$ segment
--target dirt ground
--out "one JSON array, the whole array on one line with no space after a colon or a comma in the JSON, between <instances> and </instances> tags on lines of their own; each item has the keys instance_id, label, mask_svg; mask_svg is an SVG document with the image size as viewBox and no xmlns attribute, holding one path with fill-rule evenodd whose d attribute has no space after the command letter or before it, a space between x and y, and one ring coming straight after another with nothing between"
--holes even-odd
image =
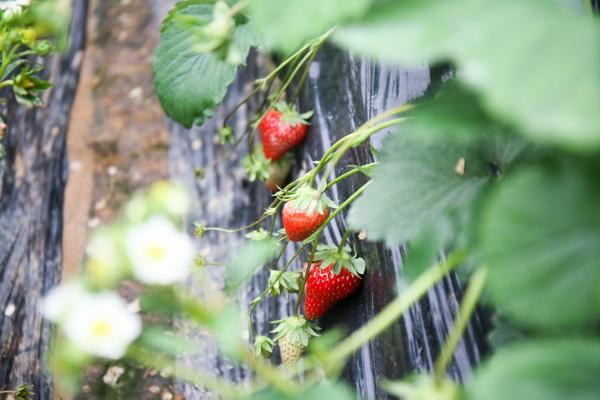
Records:
<instances>
[{"instance_id":1,"label":"dirt ground","mask_svg":"<svg viewBox=\"0 0 600 400\"><path fill-rule=\"evenodd\" d=\"M152 6L151 0L91 0L88 23L88 33L82 71L68 132L69 178L65 194L63 252L64 261L63 280L67 280L78 272L85 257L86 243L90 231L98 225L115 219L132 192L168 175L167 153L168 139L164 115L153 93L151 58L159 39L159 26L161 17ZM176 399L170 380L161 377L157 371L135 369L121 365L97 365L90 369L78 399ZM121 370L109 367L125 367L116 384L110 384L112 374ZM135 295L135 288L125 288L127 298Z\"/></svg>"}]
</instances>

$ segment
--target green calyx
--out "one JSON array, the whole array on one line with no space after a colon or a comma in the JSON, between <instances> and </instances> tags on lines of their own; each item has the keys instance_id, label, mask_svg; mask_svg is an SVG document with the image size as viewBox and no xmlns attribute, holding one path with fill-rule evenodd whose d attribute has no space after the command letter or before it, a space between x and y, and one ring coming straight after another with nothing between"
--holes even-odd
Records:
<instances>
[{"instance_id":1,"label":"green calyx","mask_svg":"<svg viewBox=\"0 0 600 400\"><path fill-rule=\"evenodd\" d=\"M307 125L309 124L308 119L313 115L313 111L308 112L300 114L295 107L284 102L279 102L274 105L274 108L282 114L282 121L287 124L294 125L300 124Z\"/></svg>"},{"instance_id":2,"label":"green calyx","mask_svg":"<svg viewBox=\"0 0 600 400\"><path fill-rule=\"evenodd\" d=\"M327 209L332 209L337 208L337 204L323 193L306 185L304 185L297 189L288 199L293 207L293 208L306 211L308 213L317 212L321 214L325 213Z\"/></svg>"},{"instance_id":3,"label":"green calyx","mask_svg":"<svg viewBox=\"0 0 600 400\"><path fill-rule=\"evenodd\" d=\"M259 151L255 151L252 157L248 155L242 160L242 164L246 173L247 178L251 183L257 180L261 180L263 181L269 179L269 174L271 167L271 162L265 158L261 150Z\"/></svg>"},{"instance_id":4,"label":"green calyx","mask_svg":"<svg viewBox=\"0 0 600 400\"><path fill-rule=\"evenodd\" d=\"M284 157L279 160L274 162L267 159L264 155L262 145L256 145L251 158L248 154L242 161L242 164L246 173L247 178L251 182L258 180L265 181L273 177L271 176L278 171L282 171L287 176L291 168L294 161L292 153L287 153Z\"/></svg>"},{"instance_id":5,"label":"green calyx","mask_svg":"<svg viewBox=\"0 0 600 400\"><path fill-rule=\"evenodd\" d=\"M284 290L289 293L298 293L300 289L301 273L296 271L288 271L281 273L281 271L275 270L270 270L270 273L268 282L269 292L268 292L270 296L275 296L280 294Z\"/></svg>"},{"instance_id":6,"label":"green calyx","mask_svg":"<svg viewBox=\"0 0 600 400\"><path fill-rule=\"evenodd\" d=\"M351 254L351 250L349 246L345 246L341 249L335 246L327 245L319 245L314 256L314 262L321 262L320 268L324 269L331 265L335 275L339 274L343 268L347 269L351 273L356 276L361 276L365 271L365 262L363 259Z\"/></svg>"},{"instance_id":7,"label":"green calyx","mask_svg":"<svg viewBox=\"0 0 600 400\"><path fill-rule=\"evenodd\" d=\"M310 323L303 317L289 317L281 320L273 321L274 324L279 324L272 331L275 335L273 340L278 341L285 336L292 344L300 343L304 346L308 346L309 338L315 336L315 337L320 335L316 332L318 328Z\"/></svg>"},{"instance_id":8,"label":"green calyx","mask_svg":"<svg viewBox=\"0 0 600 400\"><path fill-rule=\"evenodd\" d=\"M266 336L256 336L254 343L254 352L257 357L263 356L261 357L267 358L271 356L274 344L273 340Z\"/></svg>"}]
</instances>

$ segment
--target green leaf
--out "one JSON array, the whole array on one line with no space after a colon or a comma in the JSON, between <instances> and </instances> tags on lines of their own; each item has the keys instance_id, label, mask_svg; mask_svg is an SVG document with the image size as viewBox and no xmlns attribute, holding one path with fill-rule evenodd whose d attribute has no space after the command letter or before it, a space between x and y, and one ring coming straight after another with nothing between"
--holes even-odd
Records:
<instances>
[{"instance_id":1,"label":"green leaf","mask_svg":"<svg viewBox=\"0 0 600 400\"><path fill-rule=\"evenodd\" d=\"M600 391L600 342L595 339L574 339L552 340L524 343L510 347L497 353L480 369L467 389L467 399L474 400L581 400L596 400Z\"/></svg>"},{"instance_id":2,"label":"green leaf","mask_svg":"<svg viewBox=\"0 0 600 400\"><path fill-rule=\"evenodd\" d=\"M198 36L192 27L178 22L177 17L190 16L202 19L211 19L213 6L209 0L203 1L196 0L183 2L176 6L165 20L163 24L161 40L156 52L153 64L156 91L161 104L167 115L189 129L194 123L201 124L205 118L211 116L213 110L224 98L227 88L235 77L237 66L221 59L214 52L197 52ZM244 61L251 46L255 44L255 39L248 25L236 25L233 34L233 44Z\"/></svg>"},{"instance_id":3,"label":"green leaf","mask_svg":"<svg viewBox=\"0 0 600 400\"><path fill-rule=\"evenodd\" d=\"M375 57L382 62L410 63L433 62L451 59L458 67L457 78L480 91L485 109L520 128L526 136L541 143L559 144L579 150L588 151L600 148L600 75L600 51L596 51L600 37L600 26L594 18L581 15L552 1L534 0L507 0L500 2L492 0L467 0L459 1L414 0L380 2L363 20L340 28L333 34L337 43L361 54Z\"/></svg>"},{"instance_id":4,"label":"green leaf","mask_svg":"<svg viewBox=\"0 0 600 400\"><path fill-rule=\"evenodd\" d=\"M440 141L420 141L398 132L387 137L384 141L380 155L380 164L373 170L373 180L365 192L355 203L349 212L349 224L354 229L367 229L369 239L378 240L383 239L391 246L413 239L427 226L450 210L468 204L491 177L491 172L488 164L489 156L480 153L477 148ZM464 170L461 176L455 171L460 159L464 159Z\"/></svg>"},{"instance_id":5,"label":"green leaf","mask_svg":"<svg viewBox=\"0 0 600 400\"><path fill-rule=\"evenodd\" d=\"M437 382L433 376L418 374L420 375L412 375L400 381L392 381L384 382L383 386L385 390L395 396L404 400L461 400L461 394L460 389L457 384L448 379Z\"/></svg>"},{"instance_id":6,"label":"green leaf","mask_svg":"<svg viewBox=\"0 0 600 400\"><path fill-rule=\"evenodd\" d=\"M479 100L475 94L453 79L445 84L435 96L426 98L406 115L410 118L402 125L403 131L421 137L442 138L460 141L468 141L478 136L493 135L504 133L506 129L498 125L482 108Z\"/></svg>"},{"instance_id":7,"label":"green leaf","mask_svg":"<svg viewBox=\"0 0 600 400\"><path fill-rule=\"evenodd\" d=\"M243 283L259 268L268 261L275 256L278 246L277 240L272 239L264 239L266 240L250 241L244 244L238 251L228 267L228 272L227 283L230 289L234 289Z\"/></svg>"},{"instance_id":8,"label":"green leaf","mask_svg":"<svg viewBox=\"0 0 600 400\"><path fill-rule=\"evenodd\" d=\"M441 218L435 221L429 226L424 228L421 232L409 245L406 259L403 268L403 275L408 281L412 281L420 276L425 270L433 265L437 259L439 254L449 239L453 237L454 233L453 226L448 218Z\"/></svg>"},{"instance_id":9,"label":"green leaf","mask_svg":"<svg viewBox=\"0 0 600 400\"><path fill-rule=\"evenodd\" d=\"M325 1L317 0L286 0L284 4L279 0L248 0L250 19L254 29L261 36L261 40L268 49L273 49L285 52L298 48L306 40L318 36L339 23L357 18L364 14L373 0L329 0Z\"/></svg>"},{"instance_id":10,"label":"green leaf","mask_svg":"<svg viewBox=\"0 0 600 400\"><path fill-rule=\"evenodd\" d=\"M597 319L600 313L600 209L598 202L600 191L593 178L589 178L580 169L572 167L561 167L557 170L536 168L530 168L507 178L491 196L482 214L481 239L485 259L490 268L488 286L493 298L501 310L511 317L528 326L552 327L556 324L573 325L585 324Z\"/></svg>"}]
</instances>

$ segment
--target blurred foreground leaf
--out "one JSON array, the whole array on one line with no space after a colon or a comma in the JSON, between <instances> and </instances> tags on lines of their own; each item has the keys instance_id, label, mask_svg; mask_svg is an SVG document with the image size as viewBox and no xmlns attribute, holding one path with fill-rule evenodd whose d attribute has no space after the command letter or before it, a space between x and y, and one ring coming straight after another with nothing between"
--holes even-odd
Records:
<instances>
[{"instance_id":1,"label":"blurred foreground leaf","mask_svg":"<svg viewBox=\"0 0 600 400\"><path fill-rule=\"evenodd\" d=\"M592 177L588 179L584 170L570 167L561 167L557 171L538 168L527 169L506 178L491 197L483 213L481 231L483 250L486 263L490 266L488 285L492 297L502 312L528 326L553 327L557 325L579 325L593 322L600 314L600 208L598 201L600 189Z\"/></svg>"},{"instance_id":2,"label":"blurred foreground leaf","mask_svg":"<svg viewBox=\"0 0 600 400\"><path fill-rule=\"evenodd\" d=\"M469 400L587 400L597 400L600 389L600 344L597 340L572 338L568 339L522 343L503 350L492 356L477 373L467 390Z\"/></svg>"},{"instance_id":3,"label":"blurred foreground leaf","mask_svg":"<svg viewBox=\"0 0 600 400\"><path fill-rule=\"evenodd\" d=\"M407 1L382 1L360 21L340 28L335 32L334 39L344 47L382 61L408 64L454 60L458 66L457 77L478 90L484 105L490 112L522 129L523 133L531 139L543 143L553 143L584 151L588 151L600 148L600 54L597 47L600 40L600 25L597 20L561 6L556 1L538 0L507 0L499 2L494 0L464 0L458 1L411 0Z\"/></svg>"}]
</instances>

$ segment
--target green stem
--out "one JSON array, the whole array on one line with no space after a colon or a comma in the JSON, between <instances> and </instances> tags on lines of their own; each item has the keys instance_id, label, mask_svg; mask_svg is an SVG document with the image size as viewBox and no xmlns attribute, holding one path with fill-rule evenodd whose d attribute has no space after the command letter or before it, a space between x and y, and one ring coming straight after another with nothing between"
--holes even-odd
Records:
<instances>
[{"instance_id":1,"label":"green stem","mask_svg":"<svg viewBox=\"0 0 600 400\"><path fill-rule=\"evenodd\" d=\"M474 310L484 287L487 274L487 268L479 268L472 276L468 287L462 301L458 317L450 334L442 350L435 363L434 372L435 380L438 385L443 381L446 369L453 356L455 349L459 342Z\"/></svg>"},{"instance_id":2,"label":"green stem","mask_svg":"<svg viewBox=\"0 0 600 400\"><path fill-rule=\"evenodd\" d=\"M369 341L383 332L405 312L410 307L416 302L434 285L444 277L452 270L463 260L465 256L464 252L456 251L449 255L445 262L438 265L427 270L418 278L403 292L390 303L379 313L366 324L343 341L336 347L332 351L330 355L331 364L334 365L341 362Z\"/></svg>"},{"instance_id":3,"label":"green stem","mask_svg":"<svg viewBox=\"0 0 600 400\"><path fill-rule=\"evenodd\" d=\"M333 211L319 228L318 230L313 233L310 237L305 240L305 243L309 243L315 240L321 233L329 222L337 215L343 210L349 206L353 201L361 195L370 183L372 181L368 181L362 186L358 189L350 196L337 208Z\"/></svg>"},{"instance_id":4,"label":"green stem","mask_svg":"<svg viewBox=\"0 0 600 400\"><path fill-rule=\"evenodd\" d=\"M351 231L350 229L346 229L340 242L338 246L338 253L341 253L347 240L351 233Z\"/></svg>"},{"instance_id":5,"label":"green stem","mask_svg":"<svg viewBox=\"0 0 600 400\"><path fill-rule=\"evenodd\" d=\"M276 284L280 279L283 275L289 268L295 259L301 254L302 250L306 247L307 243L303 243L296 252L286 263L275 278L256 298L251 301L249 311L248 309L249 323L252 327L252 319L253 313L255 309L258 305L264 298L275 283Z\"/></svg>"},{"instance_id":6,"label":"green stem","mask_svg":"<svg viewBox=\"0 0 600 400\"><path fill-rule=\"evenodd\" d=\"M406 118L394 118L369 128L359 129L352 134L347 136L349 139L334 153L333 158L328 164L327 168L323 174L323 178L321 182L321 186L320 190L324 191L327 184L327 180L329 176L333 171L336 165L350 148L354 147L362 143L374 134L381 130L399 123L403 121Z\"/></svg>"},{"instance_id":7,"label":"green stem","mask_svg":"<svg viewBox=\"0 0 600 400\"><path fill-rule=\"evenodd\" d=\"M224 118L222 123L222 127L225 127L230 119L242 105L249 101L253 96L260 92L260 88L256 87L243 99L238 103L234 107Z\"/></svg>"},{"instance_id":8,"label":"green stem","mask_svg":"<svg viewBox=\"0 0 600 400\"><path fill-rule=\"evenodd\" d=\"M325 191L329 190L331 187L343 180L357 173L362 172L364 173L364 170L375 166L379 163L376 162L372 162L374 163L370 163L355 167L343 174L338 176L334 179L329 182L325 188Z\"/></svg>"},{"instance_id":9,"label":"green stem","mask_svg":"<svg viewBox=\"0 0 600 400\"><path fill-rule=\"evenodd\" d=\"M312 63L317 55L317 51L316 51L311 54L311 55L306 64L306 66L296 86L296 88L293 95L292 96L290 101L293 102L297 99L302 89L311 67Z\"/></svg>"}]
</instances>

